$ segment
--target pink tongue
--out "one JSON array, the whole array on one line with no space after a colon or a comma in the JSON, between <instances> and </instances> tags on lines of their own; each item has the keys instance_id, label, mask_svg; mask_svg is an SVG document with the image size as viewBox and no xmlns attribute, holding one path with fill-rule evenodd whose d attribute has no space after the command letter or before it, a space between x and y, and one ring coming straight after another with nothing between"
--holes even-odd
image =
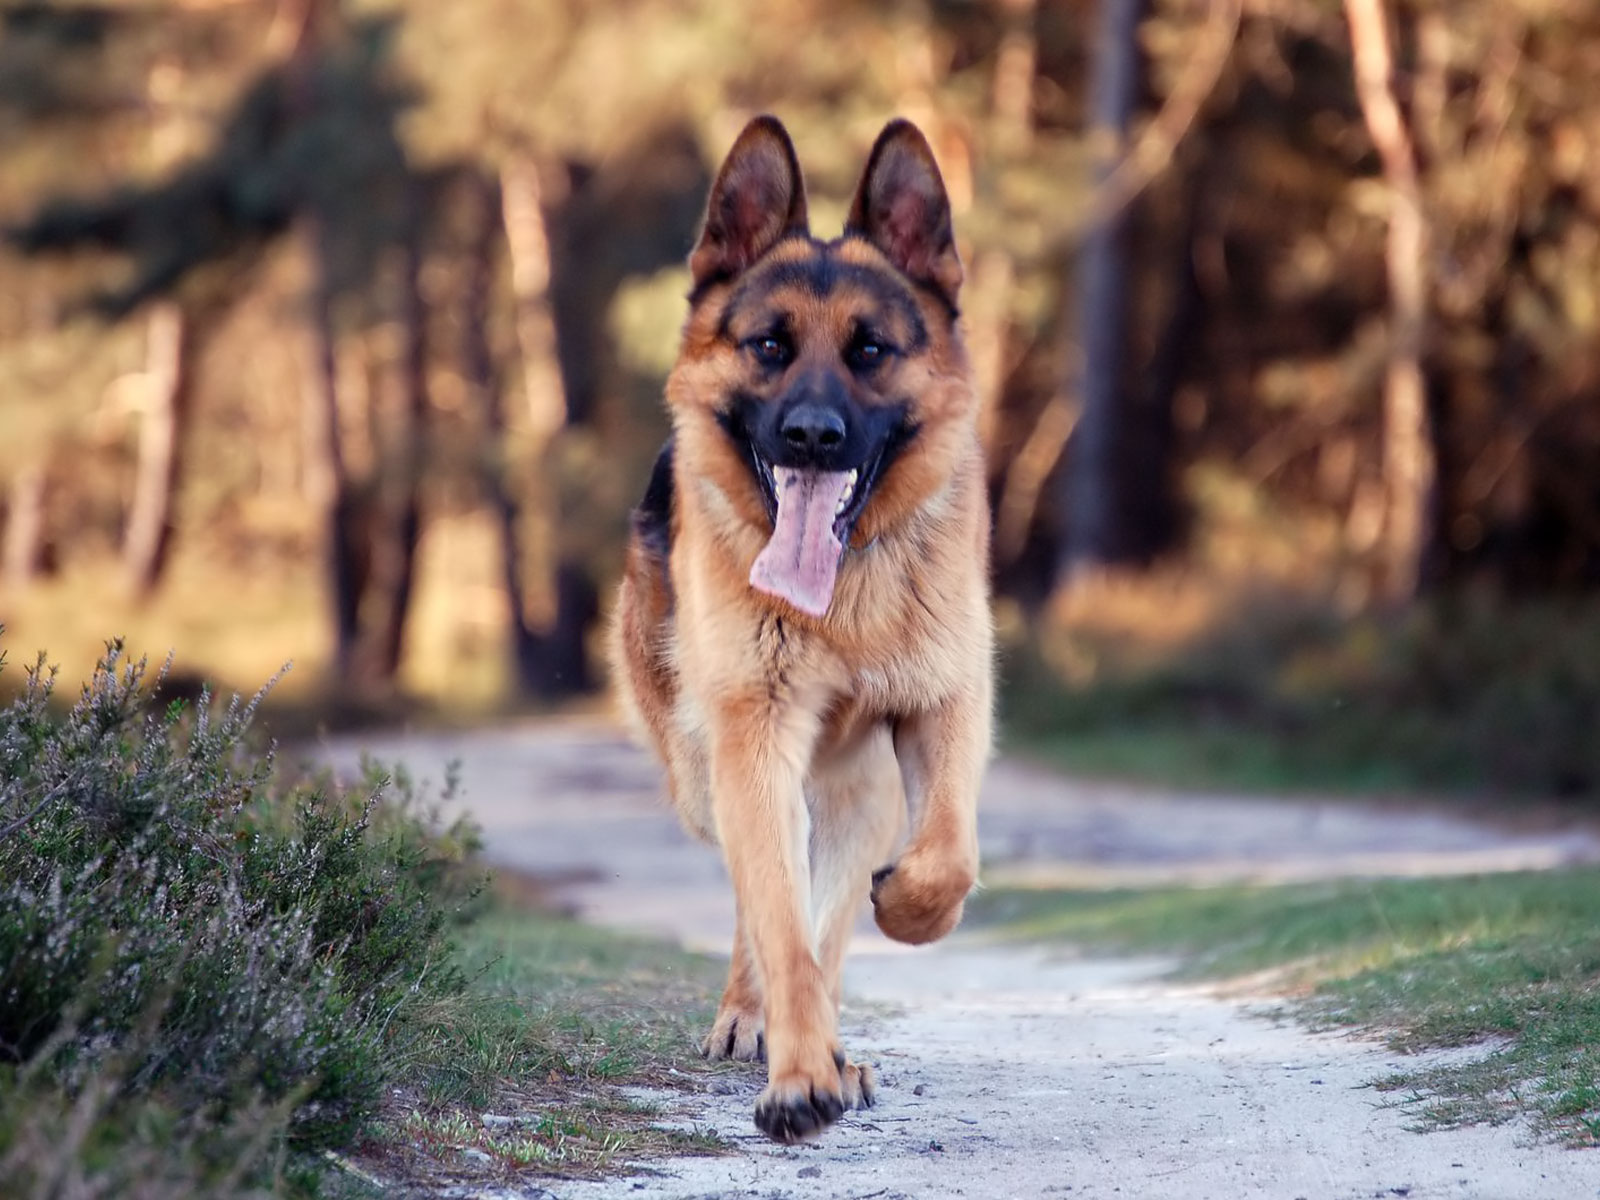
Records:
<instances>
[{"instance_id":1,"label":"pink tongue","mask_svg":"<svg viewBox=\"0 0 1600 1200\"><path fill-rule=\"evenodd\" d=\"M752 566L748 582L759 591L785 599L800 610L818 617L825 615L830 604L843 547L834 532L835 514L849 481L847 472L802 471L775 467L778 512L772 537Z\"/></svg>"}]
</instances>

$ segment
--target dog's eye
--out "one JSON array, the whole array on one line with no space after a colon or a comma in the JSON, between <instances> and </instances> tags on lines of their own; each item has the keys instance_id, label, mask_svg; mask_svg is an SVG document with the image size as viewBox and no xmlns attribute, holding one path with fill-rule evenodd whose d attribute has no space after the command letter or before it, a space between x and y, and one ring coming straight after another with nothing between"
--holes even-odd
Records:
<instances>
[{"instance_id":1,"label":"dog's eye","mask_svg":"<svg viewBox=\"0 0 1600 1200\"><path fill-rule=\"evenodd\" d=\"M853 341L847 350L846 357L851 367L858 370L869 370L879 365L890 356L891 350L887 344L871 336L862 336Z\"/></svg>"},{"instance_id":2,"label":"dog's eye","mask_svg":"<svg viewBox=\"0 0 1600 1200\"><path fill-rule=\"evenodd\" d=\"M769 334L753 338L748 344L749 349L760 364L770 367L780 367L788 364L792 356L790 345L783 339Z\"/></svg>"}]
</instances>

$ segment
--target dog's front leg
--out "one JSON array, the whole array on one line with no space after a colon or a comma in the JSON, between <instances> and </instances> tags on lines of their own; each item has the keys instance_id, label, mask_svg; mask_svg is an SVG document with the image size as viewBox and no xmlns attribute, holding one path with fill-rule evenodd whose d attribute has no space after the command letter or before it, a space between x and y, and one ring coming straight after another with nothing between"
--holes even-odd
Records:
<instances>
[{"instance_id":1,"label":"dog's front leg","mask_svg":"<svg viewBox=\"0 0 1600 1200\"><path fill-rule=\"evenodd\" d=\"M721 705L712 727L712 798L718 834L734 884L742 922L754 954L764 997L768 1083L754 1110L757 1126L778 1141L793 1142L815 1134L842 1115L843 1103L835 1013L818 959L810 912L809 821L803 790L804 772L817 734L816 717L803 706L777 700L765 692Z\"/></svg>"},{"instance_id":2,"label":"dog's front leg","mask_svg":"<svg viewBox=\"0 0 1600 1200\"><path fill-rule=\"evenodd\" d=\"M905 850L895 863L878 871L873 877L872 898L877 924L891 938L916 945L942 938L960 922L966 897L976 881L979 862L976 817L978 791L991 748L992 688L986 677L934 707L899 719L895 731L895 747L910 813L910 837Z\"/></svg>"}]
</instances>

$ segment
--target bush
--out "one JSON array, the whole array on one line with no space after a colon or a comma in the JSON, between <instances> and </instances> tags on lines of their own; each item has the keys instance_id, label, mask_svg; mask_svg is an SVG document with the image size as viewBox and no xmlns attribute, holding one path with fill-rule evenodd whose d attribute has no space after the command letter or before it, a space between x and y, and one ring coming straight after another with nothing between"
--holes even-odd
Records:
<instances>
[{"instance_id":1,"label":"bush","mask_svg":"<svg viewBox=\"0 0 1600 1200\"><path fill-rule=\"evenodd\" d=\"M246 741L257 700L214 709L208 698L151 711L143 663L126 663L114 643L70 710L58 714L51 706L53 676L37 665L20 697L0 717L0 1177L37 1183L110 1171L97 1188L117 1194L139 1180L130 1164L155 1158L207 1188L248 1186L288 1156L347 1144L374 1112L388 1075L385 1052L416 1010L465 986L450 953L451 924L470 910L473 832L461 823L443 831L408 782L386 789L374 771L363 791L292 779Z\"/></svg>"}]
</instances>

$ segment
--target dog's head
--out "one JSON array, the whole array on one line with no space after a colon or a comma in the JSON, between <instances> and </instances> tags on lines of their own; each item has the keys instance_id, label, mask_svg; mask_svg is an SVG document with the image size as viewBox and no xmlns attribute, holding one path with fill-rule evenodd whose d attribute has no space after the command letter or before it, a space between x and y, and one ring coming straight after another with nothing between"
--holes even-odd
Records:
<instances>
[{"instance_id":1,"label":"dog's head","mask_svg":"<svg viewBox=\"0 0 1600 1200\"><path fill-rule=\"evenodd\" d=\"M698 448L690 457L701 481L724 499L727 518L758 528L768 541L751 569L750 584L816 616L827 612L841 555L890 532L938 495L971 442L975 400L956 322L962 269L952 237L949 202L930 148L916 127L902 120L887 125L871 151L841 238L823 243L809 233L804 186L792 142L778 120L760 116L741 133L713 185L703 232L690 260L693 285L682 353L667 390L681 440Z\"/></svg>"}]
</instances>

